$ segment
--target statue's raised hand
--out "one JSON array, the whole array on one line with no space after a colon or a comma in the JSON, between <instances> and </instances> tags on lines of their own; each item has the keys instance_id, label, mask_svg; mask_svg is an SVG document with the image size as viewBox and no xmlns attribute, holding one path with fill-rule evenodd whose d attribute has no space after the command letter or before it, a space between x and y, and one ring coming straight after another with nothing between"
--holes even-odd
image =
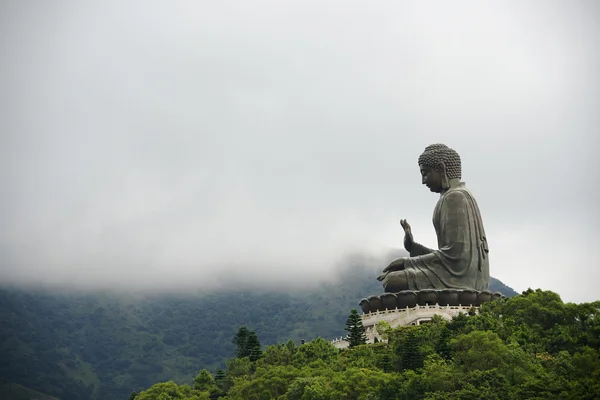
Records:
<instances>
[{"instance_id":1,"label":"statue's raised hand","mask_svg":"<svg viewBox=\"0 0 600 400\"><path fill-rule=\"evenodd\" d=\"M404 239L404 246L407 251L410 252L412 248L414 241L410 226L408 222L404 219L399 222L404 230L405 234Z\"/></svg>"}]
</instances>

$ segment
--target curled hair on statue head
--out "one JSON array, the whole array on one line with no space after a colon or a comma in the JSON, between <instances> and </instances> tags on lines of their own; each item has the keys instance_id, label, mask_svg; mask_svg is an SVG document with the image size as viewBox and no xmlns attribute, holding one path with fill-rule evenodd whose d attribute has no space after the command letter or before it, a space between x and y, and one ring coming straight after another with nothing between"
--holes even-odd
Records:
<instances>
[{"instance_id":1,"label":"curled hair on statue head","mask_svg":"<svg viewBox=\"0 0 600 400\"><path fill-rule=\"evenodd\" d=\"M462 175L461 166L461 161L460 157L456 151L443 144L433 144L426 147L423 153L419 156L418 163L419 165L423 165L431 168L438 172L445 172L447 179L461 179Z\"/></svg>"}]
</instances>

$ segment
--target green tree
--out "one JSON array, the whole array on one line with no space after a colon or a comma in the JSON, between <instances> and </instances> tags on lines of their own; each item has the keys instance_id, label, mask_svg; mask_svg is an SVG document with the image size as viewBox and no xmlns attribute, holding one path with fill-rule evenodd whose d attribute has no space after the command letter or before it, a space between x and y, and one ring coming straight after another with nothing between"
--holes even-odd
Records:
<instances>
[{"instance_id":1,"label":"green tree","mask_svg":"<svg viewBox=\"0 0 600 400\"><path fill-rule=\"evenodd\" d=\"M423 366L423 357L419 349L419 342L417 337L415 333L416 329L412 327L408 329L408 330L402 344L399 348L400 352L400 365L402 371L411 370L417 370Z\"/></svg>"},{"instance_id":2,"label":"green tree","mask_svg":"<svg viewBox=\"0 0 600 400\"><path fill-rule=\"evenodd\" d=\"M374 350L374 346L366 345L362 345L346 349L342 353L339 358L343 359L345 361L344 365L348 367L352 366L362 368L375 369L379 362L379 358L376 354Z\"/></svg>"},{"instance_id":3,"label":"green tree","mask_svg":"<svg viewBox=\"0 0 600 400\"><path fill-rule=\"evenodd\" d=\"M467 334L460 335L451 341L451 347L453 351L453 359L467 371L478 370L488 370L496 368L501 365L508 359L509 351L507 347L496 333L489 331L474 331Z\"/></svg>"},{"instance_id":4,"label":"green tree","mask_svg":"<svg viewBox=\"0 0 600 400\"><path fill-rule=\"evenodd\" d=\"M257 363L261 365L288 365L291 363L292 357L295 353L296 349L295 345L293 341L289 341L285 344L280 344L267 346L260 359Z\"/></svg>"},{"instance_id":5,"label":"green tree","mask_svg":"<svg viewBox=\"0 0 600 400\"><path fill-rule=\"evenodd\" d=\"M227 366L226 378L224 382L223 389L224 391L228 391L231 386L233 386L234 382L237 378L243 379L249 375L251 370L252 364L248 357L242 358L233 358L225 362Z\"/></svg>"},{"instance_id":6,"label":"green tree","mask_svg":"<svg viewBox=\"0 0 600 400\"><path fill-rule=\"evenodd\" d=\"M435 352L448 361L451 357L451 353L450 344L451 333L449 329L445 326L443 326L439 337L437 342L435 346Z\"/></svg>"},{"instance_id":7,"label":"green tree","mask_svg":"<svg viewBox=\"0 0 600 400\"><path fill-rule=\"evenodd\" d=\"M260 399L276 399L284 395L292 381L300 374L299 370L291 366L270 366L266 367L258 367L255 372L250 376L245 376L235 379L235 383L231 389L227 392L227 399L235 400Z\"/></svg>"},{"instance_id":8,"label":"green tree","mask_svg":"<svg viewBox=\"0 0 600 400\"><path fill-rule=\"evenodd\" d=\"M261 346L260 342L256 333L251 331L248 335L247 341L246 345L249 358L253 362L257 361L261 357L262 353Z\"/></svg>"},{"instance_id":9,"label":"green tree","mask_svg":"<svg viewBox=\"0 0 600 400\"><path fill-rule=\"evenodd\" d=\"M292 359L292 364L297 367L301 367L305 365L310 365L317 361L328 363L333 362L339 358L339 351L330 342L325 340L322 338L318 338L300 346L299 346Z\"/></svg>"},{"instance_id":10,"label":"green tree","mask_svg":"<svg viewBox=\"0 0 600 400\"><path fill-rule=\"evenodd\" d=\"M219 369L216 371L215 378L215 384L221 389L223 389L224 383L226 376L225 372L221 369Z\"/></svg>"},{"instance_id":11,"label":"green tree","mask_svg":"<svg viewBox=\"0 0 600 400\"><path fill-rule=\"evenodd\" d=\"M393 371L393 365L391 359L391 357L387 353L383 355L381 363L381 367L384 372L388 373Z\"/></svg>"},{"instance_id":12,"label":"green tree","mask_svg":"<svg viewBox=\"0 0 600 400\"><path fill-rule=\"evenodd\" d=\"M331 399L351 399L378 400L382 398L381 391L391 380L391 375L377 369L372 369L351 367L335 374L331 382L331 385L333 390Z\"/></svg>"},{"instance_id":13,"label":"green tree","mask_svg":"<svg viewBox=\"0 0 600 400\"><path fill-rule=\"evenodd\" d=\"M424 359L424 366L419 381L421 390L427 393L446 392L453 392L456 388L457 384L456 382L460 376L452 361L448 361L437 354L433 354Z\"/></svg>"},{"instance_id":14,"label":"green tree","mask_svg":"<svg viewBox=\"0 0 600 400\"><path fill-rule=\"evenodd\" d=\"M316 377L300 377L295 379L290 385L285 395L285 400L325 400L331 398L331 390L329 381L326 377L318 376Z\"/></svg>"},{"instance_id":15,"label":"green tree","mask_svg":"<svg viewBox=\"0 0 600 400\"><path fill-rule=\"evenodd\" d=\"M216 384L214 379L210 372L203 368L194 379L194 389L201 391L210 391L215 389Z\"/></svg>"},{"instance_id":16,"label":"green tree","mask_svg":"<svg viewBox=\"0 0 600 400\"><path fill-rule=\"evenodd\" d=\"M256 361L262 354L260 341L259 341L258 337L254 331L249 330L246 326L240 327L231 342L236 346L235 353L235 358L240 358L249 357L251 361Z\"/></svg>"},{"instance_id":17,"label":"green tree","mask_svg":"<svg viewBox=\"0 0 600 400\"><path fill-rule=\"evenodd\" d=\"M241 326L236 333L233 339L232 338L232 343L236 346L235 351L235 358L241 358L247 357L250 355L250 351L247 345L249 336L251 331L245 326Z\"/></svg>"},{"instance_id":18,"label":"green tree","mask_svg":"<svg viewBox=\"0 0 600 400\"><path fill-rule=\"evenodd\" d=\"M379 335L382 339L382 340L387 341L389 337L389 333L392 329L389 323L385 321L379 321L376 325L376 330Z\"/></svg>"},{"instance_id":19,"label":"green tree","mask_svg":"<svg viewBox=\"0 0 600 400\"><path fill-rule=\"evenodd\" d=\"M196 392L188 385L182 385L180 386L170 380L169 382L157 383L145 391L140 392L135 398L137 400L209 400L209 394L206 392Z\"/></svg>"},{"instance_id":20,"label":"green tree","mask_svg":"<svg viewBox=\"0 0 600 400\"><path fill-rule=\"evenodd\" d=\"M349 332L347 339L350 348L360 345L365 344L367 340L366 338L365 329L362 323L362 320L356 309L352 309L346 323L346 327L345 330Z\"/></svg>"}]
</instances>

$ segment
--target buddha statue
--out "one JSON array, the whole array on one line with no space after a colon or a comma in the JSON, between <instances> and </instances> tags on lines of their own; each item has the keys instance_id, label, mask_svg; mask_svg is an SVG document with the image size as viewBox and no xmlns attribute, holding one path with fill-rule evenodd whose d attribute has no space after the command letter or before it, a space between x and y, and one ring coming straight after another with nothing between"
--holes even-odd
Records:
<instances>
[{"instance_id":1,"label":"buddha statue","mask_svg":"<svg viewBox=\"0 0 600 400\"><path fill-rule=\"evenodd\" d=\"M479 291L487 290L489 285L489 267L488 246L480 212L474 197L461 180L461 159L456 151L443 144L434 144L426 147L418 159L423 184L427 186L431 192L439 193L440 197L434 209L433 221L438 243L436 251L414 241L409 223L405 220L400 221L405 233L404 246L411 256L399 258L391 262L377 279L382 282L385 292L395 293L405 290L442 289L473 289Z\"/></svg>"}]
</instances>

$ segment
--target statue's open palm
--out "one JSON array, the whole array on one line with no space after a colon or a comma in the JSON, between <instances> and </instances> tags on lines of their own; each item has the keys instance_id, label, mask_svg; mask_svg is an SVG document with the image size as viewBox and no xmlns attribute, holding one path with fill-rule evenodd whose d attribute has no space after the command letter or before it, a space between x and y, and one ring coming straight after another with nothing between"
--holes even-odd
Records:
<instances>
[{"instance_id":1,"label":"statue's open palm","mask_svg":"<svg viewBox=\"0 0 600 400\"><path fill-rule=\"evenodd\" d=\"M404 230L405 234L404 239L404 246L407 251L410 252L412 248L412 246L414 242L413 235L409 223L404 219L399 222Z\"/></svg>"}]
</instances>

